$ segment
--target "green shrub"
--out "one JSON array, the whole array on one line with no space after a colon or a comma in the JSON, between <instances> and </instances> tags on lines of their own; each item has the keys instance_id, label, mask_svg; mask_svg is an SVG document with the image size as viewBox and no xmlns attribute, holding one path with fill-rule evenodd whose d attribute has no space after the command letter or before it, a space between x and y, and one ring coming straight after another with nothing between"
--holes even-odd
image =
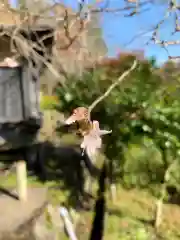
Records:
<instances>
[{"instance_id":1,"label":"green shrub","mask_svg":"<svg viewBox=\"0 0 180 240\"><path fill-rule=\"evenodd\" d=\"M122 183L127 187L146 187L162 183L165 171L169 165L175 158L179 158L180 140L180 107L179 109L180 100L178 92L179 90L175 88L176 94L172 91L171 83L163 82L155 67L153 61L144 61L139 63L137 69L122 83L117 88L112 91L110 95L96 106L92 113L92 119L98 119L101 128L112 129L112 134L103 138L104 146L104 153L109 160L114 162L114 173L118 180L118 175ZM104 93L107 89L124 71L130 67L135 56L127 55L126 57L113 59L108 59L93 68L86 71L81 78L74 76L70 76L65 87L61 87L57 88L57 95L59 98L59 103L55 108L68 116L74 107L83 106L88 107L95 99ZM175 170L172 177L179 183L179 173Z\"/></svg>"}]
</instances>

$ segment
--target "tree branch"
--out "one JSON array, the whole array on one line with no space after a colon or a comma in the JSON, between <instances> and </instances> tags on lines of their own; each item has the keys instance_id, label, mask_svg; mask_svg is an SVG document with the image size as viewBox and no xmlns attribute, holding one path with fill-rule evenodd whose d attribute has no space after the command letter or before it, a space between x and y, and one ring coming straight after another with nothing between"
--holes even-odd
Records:
<instances>
[{"instance_id":1,"label":"tree branch","mask_svg":"<svg viewBox=\"0 0 180 240\"><path fill-rule=\"evenodd\" d=\"M95 106L106 98L116 86L120 84L136 67L137 65L137 60L135 60L131 67L126 71L111 85L109 87L104 94L99 97L90 105L88 109L89 109L89 113L91 113L91 112L95 107Z\"/></svg>"}]
</instances>

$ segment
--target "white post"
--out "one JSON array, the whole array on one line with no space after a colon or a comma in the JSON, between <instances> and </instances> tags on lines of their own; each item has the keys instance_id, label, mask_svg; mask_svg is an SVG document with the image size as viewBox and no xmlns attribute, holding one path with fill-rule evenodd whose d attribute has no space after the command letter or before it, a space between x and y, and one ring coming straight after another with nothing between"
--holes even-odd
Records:
<instances>
[{"instance_id":1,"label":"white post","mask_svg":"<svg viewBox=\"0 0 180 240\"><path fill-rule=\"evenodd\" d=\"M117 202L116 201L117 195L116 191L117 193L116 189L116 185L115 184L111 184L110 187L110 196L113 203Z\"/></svg>"},{"instance_id":2,"label":"white post","mask_svg":"<svg viewBox=\"0 0 180 240\"><path fill-rule=\"evenodd\" d=\"M18 162L17 160L16 167L16 171L17 185L17 189L18 197L20 201L26 201L27 199L27 177L26 162L23 160L19 160Z\"/></svg>"}]
</instances>

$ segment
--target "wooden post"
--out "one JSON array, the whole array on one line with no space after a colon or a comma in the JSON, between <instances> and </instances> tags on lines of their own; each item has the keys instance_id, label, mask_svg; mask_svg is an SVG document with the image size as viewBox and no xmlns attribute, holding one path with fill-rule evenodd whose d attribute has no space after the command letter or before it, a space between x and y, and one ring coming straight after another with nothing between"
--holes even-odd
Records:
<instances>
[{"instance_id":1,"label":"wooden post","mask_svg":"<svg viewBox=\"0 0 180 240\"><path fill-rule=\"evenodd\" d=\"M110 187L110 195L112 203L115 203L117 198L116 184L115 186L115 184L111 184Z\"/></svg>"},{"instance_id":2,"label":"wooden post","mask_svg":"<svg viewBox=\"0 0 180 240\"><path fill-rule=\"evenodd\" d=\"M113 203L117 202L116 201L116 194L117 196L116 192L117 192L116 190L116 186L114 182L114 173L115 165L114 167L114 162L111 158L111 160L109 160L109 176L110 192L110 197Z\"/></svg>"},{"instance_id":3,"label":"wooden post","mask_svg":"<svg viewBox=\"0 0 180 240\"><path fill-rule=\"evenodd\" d=\"M26 162L23 160L19 160L18 162L17 160L16 170L17 186L17 190L18 196L20 201L26 201L27 199L27 177Z\"/></svg>"}]
</instances>

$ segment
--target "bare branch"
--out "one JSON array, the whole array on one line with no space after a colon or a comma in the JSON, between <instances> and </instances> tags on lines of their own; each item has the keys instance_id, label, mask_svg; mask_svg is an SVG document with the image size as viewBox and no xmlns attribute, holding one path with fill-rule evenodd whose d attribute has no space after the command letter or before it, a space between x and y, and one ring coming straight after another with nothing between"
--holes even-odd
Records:
<instances>
[{"instance_id":1,"label":"bare branch","mask_svg":"<svg viewBox=\"0 0 180 240\"><path fill-rule=\"evenodd\" d=\"M145 6L150 3L152 3L152 0L148 0L143 2L140 2L136 0L132 3L135 3L135 5L133 4L134 5L129 5L125 7L119 8L109 8L106 6L100 7L102 8L96 8L92 7L88 10L92 13L103 12L110 13L114 13L127 11L131 10L137 13L139 8Z\"/></svg>"},{"instance_id":2,"label":"bare branch","mask_svg":"<svg viewBox=\"0 0 180 240\"><path fill-rule=\"evenodd\" d=\"M89 109L89 114L95 107L95 106L105 99L110 94L112 90L122 82L136 67L137 65L137 60L135 60L131 67L126 71L111 85L109 87L105 93L99 97L90 105L88 109Z\"/></svg>"}]
</instances>

